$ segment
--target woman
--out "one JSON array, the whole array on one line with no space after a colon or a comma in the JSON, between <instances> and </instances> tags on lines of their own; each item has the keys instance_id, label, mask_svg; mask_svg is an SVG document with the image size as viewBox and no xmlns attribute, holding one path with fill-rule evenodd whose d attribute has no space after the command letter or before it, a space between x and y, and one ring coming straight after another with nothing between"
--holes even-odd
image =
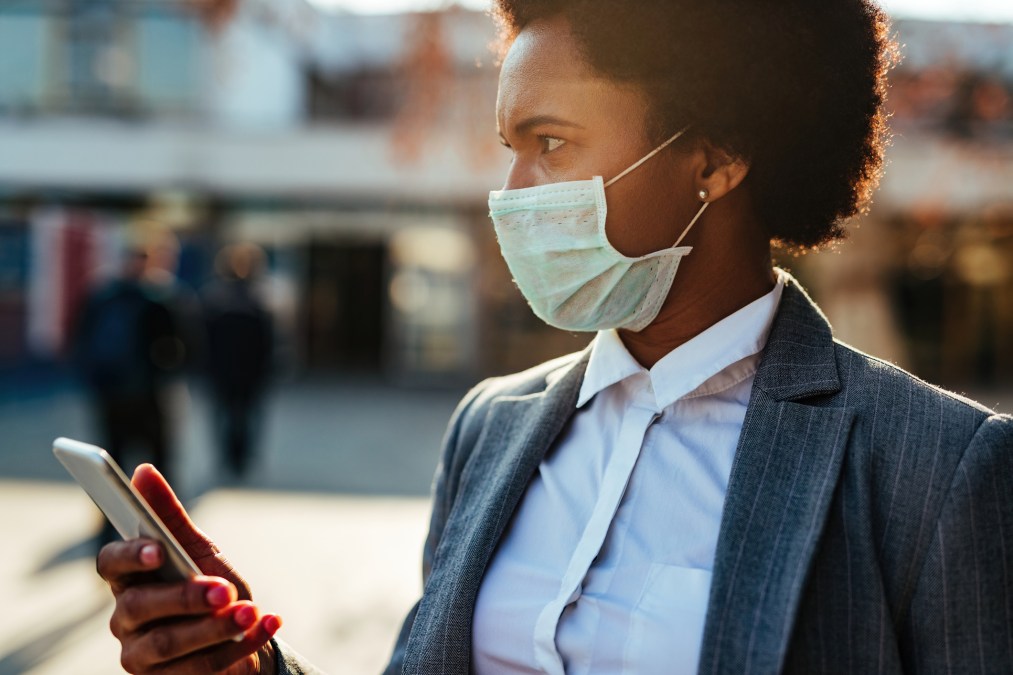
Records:
<instances>
[{"instance_id":1,"label":"woman","mask_svg":"<svg viewBox=\"0 0 1013 675\"><path fill-rule=\"evenodd\" d=\"M891 52L885 17L870 1L655 0L625 3L582 0L501 0L496 4L506 50L497 105L500 132L513 157L504 190L490 194L490 211L507 263L536 314L557 327L599 332L589 349L513 376L485 381L465 398L451 422L436 479L431 529L424 552L425 593L403 624L389 673L998 672L1013 664L1013 560L1013 422L834 341L825 319L790 276L771 267L770 241L811 248L841 237L843 222L865 205L880 171L884 131L883 80ZM98 566L118 597L112 624L131 672L313 672L289 647L270 639L280 622L249 603L249 590L187 518L158 474L143 467L134 479L210 576L172 587L145 586L137 574L161 564L160 550L142 541L108 545Z\"/></svg>"}]
</instances>

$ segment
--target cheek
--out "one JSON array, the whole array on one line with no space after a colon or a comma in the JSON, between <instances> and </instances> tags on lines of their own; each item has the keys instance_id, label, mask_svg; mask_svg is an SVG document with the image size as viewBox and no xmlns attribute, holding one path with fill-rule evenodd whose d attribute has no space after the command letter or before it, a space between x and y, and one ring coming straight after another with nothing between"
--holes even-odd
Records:
<instances>
[{"instance_id":1,"label":"cheek","mask_svg":"<svg viewBox=\"0 0 1013 675\"><path fill-rule=\"evenodd\" d=\"M583 175L581 167L577 166L574 160L575 153L565 147L551 153L533 152L520 152L508 159L508 171L504 189L516 189L567 181L590 178L592 174Z\"/></svg>"},{"instance_id":2,"label":"cheek","mask_svg":"<svg viewBox=\"0 0 1013 675\"><path fill-rule=\"evenodd\" d=\"M571 146L564 146L553 152L542 154L536 159L539 171L544 178L544 182L548 183L587 179L591 176L578 161L579 153Z\"/></svg>"},{"instance_id":3,"label":"cheek","mask_svg":"<svg viewBox=\"0 0 1013 675\"><path fill-rule=\"evenodd\" d=\"M685 191L672 188L668 182L655 180L628 180L634 178L632 174L606 190L607 209L606 233L610 242L620 253L632 257L640 256L672 246L695 213L692 200L686 198Z\"/></svg>"}]
</instances>

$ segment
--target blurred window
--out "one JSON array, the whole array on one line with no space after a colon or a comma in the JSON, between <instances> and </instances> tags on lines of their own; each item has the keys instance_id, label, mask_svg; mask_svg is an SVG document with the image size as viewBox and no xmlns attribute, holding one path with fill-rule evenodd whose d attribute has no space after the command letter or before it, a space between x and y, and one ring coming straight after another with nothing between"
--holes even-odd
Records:
<instances>
[{"instance_id":1,"label":"blurred window","mask_svg":"<svg viewBox=\"0 0 1013 675\"><path fill-rule=\"evenodd\" d=\"M940 132L963 139L1006 140L1013 138L1013 82L1006 82L997 74L952 67L934 67L918 71L901 69L891 75L891 89L888 99L888 105L892 114L891 124L895 129L908 130L913 128L931 132Z\"/></svg>"},{"instance_id":2,"label":"blurred window","mask_svg":"<svg viewBox=\"0 0 1013 675\"><path fill-rule=\"evenodd\" d=\"M136 84L139 96L145 108L166 111L190 109L194 104L200 89L199 72L199 62L202 48L200 27L192 17L165 13L150 13L140 18L136 26L137 71Z\"/></svg>"},{"instance_id":3,"label":"blurred window","mask_svg":"<svg viewBox=\"0 0 1013 675\"><path fill-rule=\"evenodd\" d=\"M27 277L27 247L26 228L24 223L18 221L0 220L0 299L10 293L18 293L23 290Z\"/></svg>"},{"instance_id":4,"label":"blurred window","mask_svg":"<svg viewBox=\"0 0 1013 675\"><path fill-rule=\"evenodd\" d=\"M110 0L90 0L83 2L74 2L66 6L66 30L65 85L73 108L77 110L104 111L118 107L117 84L110 63L111 51L117 43L117 14L115 3Z\"/></svg>"},{"instance_id":5,"label":"blurred window","mask_svg":"<svg viewBox=\"0 0 1013 675\"><path fill-rule=\"evenodd\" d=\"M391 70L379 68L365 68L332 73L311 67L308 71L309 116L312 121L323 122L346 121L389 121L395 116L404 93L404 82L398 79Z\"/></svg>"},{"instance_id":6,"label":"blurred window","mask_svg":"<svg viewBox=\"0 0 1013 675\"><path fill-rule=\"evenodd\" d=\"M26 224L19 221L0 219L0 367L12 363L23 357L25 326L25 295L28 272L28 245Z\"/></svg>"},{"instance_id":7,"label":"blurred window","mask_svg":"<svg viewBox=\"0 0 1013 675\"><path fill-rule=\"evenodd\" d=\"M49 18L38 13L8 8L0 8L0 45L3 45L4 58L0 59L0 111L17 111L38 108L45 92L46 47L49 28Z\"/></svg>"},{"instance_id":8,"label":"blurred window","mask_svg":"<svg viewBox=\"0 0 1013 675\"><path fill-rule=\"evenodd\" d=\"M200 66L203 53L202 28L196 15L186 11L184 4L167 0L0 0L0 44L5 58L0 59L0 112L27 112L48 111L106 115L173 114L193 111L201 92Z\"/></svg>"}]
</instances>

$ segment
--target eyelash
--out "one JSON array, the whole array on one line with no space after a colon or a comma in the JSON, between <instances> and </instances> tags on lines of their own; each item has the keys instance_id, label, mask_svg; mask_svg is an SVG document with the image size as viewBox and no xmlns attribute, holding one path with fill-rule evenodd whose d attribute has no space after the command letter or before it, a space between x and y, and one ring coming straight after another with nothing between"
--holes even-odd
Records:
<instances>
[{"instance_id":1,"label":"eyelash","mask_svg":"<svg viewBox=\"0 0 1013 675\"><path fill-rule=\"evenodd\" d=\"M553 152L566 144L565 140L557 137L545 135L536 136L543 147L543 152L547 154ZM512 146L505 140L501 138L499 143L504 147L512 150ZM559 143L554 147L549 147L551 141L555 141Z\"/></svg>"}]
</instances>

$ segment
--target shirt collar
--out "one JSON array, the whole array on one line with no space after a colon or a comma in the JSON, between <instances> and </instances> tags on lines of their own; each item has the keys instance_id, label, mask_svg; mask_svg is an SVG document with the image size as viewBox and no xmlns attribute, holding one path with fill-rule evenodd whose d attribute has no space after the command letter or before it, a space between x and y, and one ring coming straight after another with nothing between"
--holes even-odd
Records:
<instances>
[{"instance_id":1,"label":"shirt collar","mask_svg":"<svg viewBox=\"0 0 1013 675\"><path fill-rule=\"evenodd\" d=\"M648 371L629 354L616 330L599 331L593 342L588 365L576 406L582 407L599 392L638 373L649 375L658 409L666 407L690 393L705 395L736 383L755 372L759 354L765 345L784 287L784 279L779 275L775 286L771 291L713 325L666 355ZM710 382L713 377L726 371L728 378Z\"/></svg>"}]
</instances>

